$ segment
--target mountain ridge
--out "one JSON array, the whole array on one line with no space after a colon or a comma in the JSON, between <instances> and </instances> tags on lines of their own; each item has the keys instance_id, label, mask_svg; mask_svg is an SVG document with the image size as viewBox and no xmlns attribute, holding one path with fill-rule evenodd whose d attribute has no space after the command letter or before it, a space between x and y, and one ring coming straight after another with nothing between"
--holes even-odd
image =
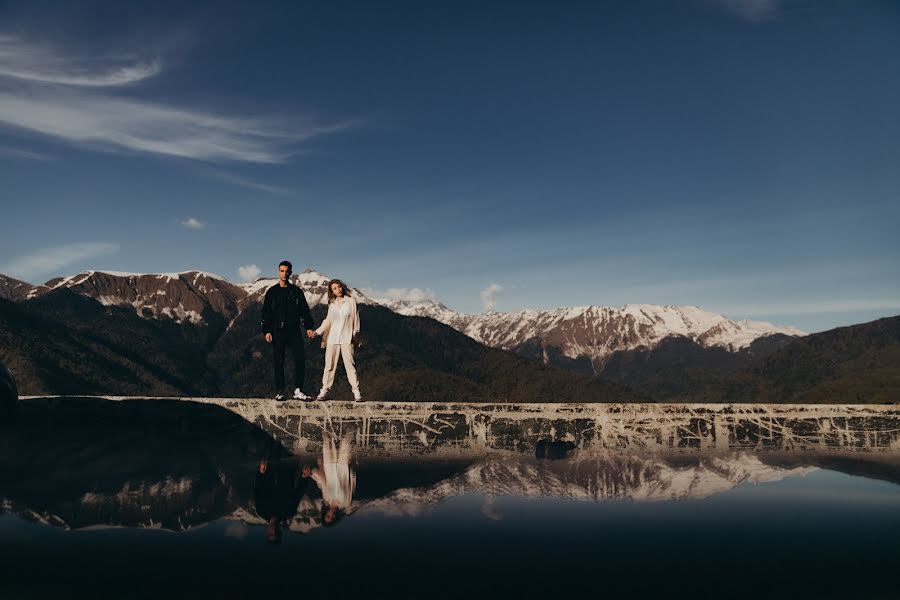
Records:
<instances>
[{"instance_id":1,"label":"mountain ridge","mask_svg":"<svg viewBox=\"0 0 900 600\"><path fill-rule=\"evenodd\" d=\"M705 348L722 348L734 354L746 349L760 338L779 335L798 337L806 334L796 328L775 326L769 323L746 320L734 321L722 315L691 306L627 304L620 308L597 306L567 307L545 310L526 309L509 312L489 312L475 315L460 313L435 300L395 300L370 296L358 288L351 288L351 293L361 304L380 305L404 316L427 317L443 323L488 346L506 350L544 362L600 374L609 359L619 352L656 347L667 337L682 336ZM142 318L168 319L199 325L206 325L211 315L218 315L230 324L244 310L262 300L266 290L277 283L277 278L259 278L253 282L235 284L216 274L195 270L178 273L132 273L92 270L65 277L54 278L42 285L25 288L13 279L9 285L0 280L0 293L16 301L32 299L61 288L67 288L78 294L93 298L102 304L130 307ZM312 268L292 276L291 281L303 289L310 306L327 303L327 276Z\"/></svg>"}]
</instances>

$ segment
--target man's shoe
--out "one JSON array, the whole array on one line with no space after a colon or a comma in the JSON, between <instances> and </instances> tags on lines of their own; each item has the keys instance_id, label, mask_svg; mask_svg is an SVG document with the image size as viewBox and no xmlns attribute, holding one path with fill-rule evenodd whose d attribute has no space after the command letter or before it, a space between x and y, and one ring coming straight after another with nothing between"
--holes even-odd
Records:
<instances>
[{"instance_id":1,"label":"man's shoe","mask_svg":"<svg viewBox=\"0 0 900 600\"><path fill-rule=\"evenodd\" d=\"M274 400L279 401L285 401L285 397L284 394L279 392L274 396Z\"/></svg>"},{"instance_id":2,"label":"man's shoe","mask_svg":"<svg viewBox=\"0 0 900 600\"><path fill-rule=\"evenodd\" d=\"M302 392L302 391L299 387L294 390L293 394L293 398L295 399L307 401L311 399L311 397Z\"/></svg>"}]
</instances>

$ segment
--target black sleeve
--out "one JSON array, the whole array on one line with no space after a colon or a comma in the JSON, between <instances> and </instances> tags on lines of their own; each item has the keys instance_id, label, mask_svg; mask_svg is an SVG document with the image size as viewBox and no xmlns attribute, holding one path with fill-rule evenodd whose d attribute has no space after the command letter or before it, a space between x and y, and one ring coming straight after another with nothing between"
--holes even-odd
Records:
<instances>
[{"instance_id":1,"label":"black sleeve","mask_svg":"<svg viewBox=\"0 0 900 600\"><path fill-rule=\"evenodd\" d=\"M272 298L271 289L266 292L263 303L261 323L261 329L263 333L273 333L272 304Z\"/></svg>"},{"instance_id":2,"label":"black sleeve","mask_svg":"<svg viewBox=\"0 0 900 600\"><path fill-rule=\"evenodd\" d=\"M299 295L298 306L301 318L305 325L305 329L315 329L314 323L309 306L302 289L299 289Z\"/></svg>"}]
</instances>

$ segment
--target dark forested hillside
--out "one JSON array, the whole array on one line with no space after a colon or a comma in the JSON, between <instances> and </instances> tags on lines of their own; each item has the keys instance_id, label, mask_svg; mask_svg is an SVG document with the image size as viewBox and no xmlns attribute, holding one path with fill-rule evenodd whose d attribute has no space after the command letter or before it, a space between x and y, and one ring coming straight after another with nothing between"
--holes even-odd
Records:
<instances>
[{"instance_id":1,"label":"dark forested hillside","mask_svg":"<svg viewBox=\"0 0 900 600\"><path fill-rule=\"evenodd\" d=\"M127 308L109 307L61 288L27 302L15 303L0 300L0 357L16 375L21 394L187 395L258 397L272 394L271 351L259 333L259 305L250 305L228 325L214 314L204 315L204 325L182 324L140 317ZM366 340L357 357L364 394L376 400L566 402L635 401L639 398L618 384L600 382L589 376L571 373L484 346L449 327L427 318L403 317L381 307L360 306ZM319 387L324 357L317 342L308 344L306 391L313 394ZM336 397L351 397L341 367L335 390ZM324 306L314 310L318 322L324 315Z\"/></svg>"},{"instance_id":2,"label":"dark forested hillside","mask_svg":"<svg viewBox=\"0 0 900 600\"><path fill-rule=\"evenodd\" d=\"M871 403L900 402L900 317L891 317L863 324L840 328L799 338L751 366L718 382L708 383L679 396L676 400L689 401L717 401L795 403Z\"/></svg>"}]
</instances>

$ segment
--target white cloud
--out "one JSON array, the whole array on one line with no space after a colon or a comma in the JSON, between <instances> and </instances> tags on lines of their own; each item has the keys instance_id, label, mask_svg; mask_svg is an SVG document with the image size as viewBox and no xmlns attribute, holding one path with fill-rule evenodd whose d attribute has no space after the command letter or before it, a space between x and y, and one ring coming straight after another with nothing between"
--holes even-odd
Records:
<instances>
[{"instance_id":1,"label":"white cloud","mask_svg":"<svg viewBox=\"0 0 900 600\"><path fill-rule=\"evenodd\" d=\"M85 147L110 152L138 152L210 161L237 161L257 163L281 163L297 151L296 145L317 136L345 129L350 123L319 125L303 118L243 117L222 115L199 109L191 109L114 95L115 89L122 84L140 81L161 72L160 62L145 63L133 60L131 64L118 65L111 73L104 61L67 59L62 51L52 52L44 48L36 49L15 37L0 37L0 124Z\"/></svg>"},{"instance_id":2,"label":"white cloud","mask_svg":"<svg viewBox=\"0 0 900 600\"><path fill-rule=\"evenodd\" d=\"M240 281L249 282L257 281L261 273L261 268L254 264L240 266L238 269L238 274Z\"/></svg>"},{"instance_id":3,"label":"white cloud","mask_svg":"<svg viewBox=\"0 0 900 600\"><path fill-rule=\"evenodd\" d=\"M733 13L744 19L755 23L759 23L773 19L777 17L779 0L718 0L724 7Z\"/></svg>"},{"instance_id":4,"label":"white cloud","mask_svg":"<svg viewBox=\"0 0 900 600\"><path fill-rule=\"evenodd\" d=\"M272 194L278 194L282 195L291 193L289 189L262 183L243 177L229 173L217 170L209 170L208 173L215 178L225 182L249 189L266 192Z\"/></svg>"},{"instance_id":5,"label":"white cloud","mask_svg":"<svg viewBox=\"0 0 900 600\"><path fill-rule=\"evenodd\" d=\"M431 289L409 288L392 288L385 290L379 290L372 288L363 288L361 291L367 296L378 300L414 302L418 302L437 301L435 293Z\"/></svg>"},{"instance_id":6,"label":"white cloud","mask_svg":"<svg viewBox=\"0 0 900 600\"><path fill-rule=\"evenodd\" d=\"M181 225L189 229L199 230L205 228L206 223L200 221L195 218L191 217L183 221L181 221Z\"/></svg>"},{"instance_id":7,"label":"white cloud","mask_svg":"<svg viewBox=\"0 0 900 600\"><path fill-rule=\"evenodd\" d=\"M157 59L141 61L129 56L93 58L75 56L58 52L46 45L28 44L16 36L0 35L0 76L34 82L63 85L90 87L105 87L132 84L157 75L162 69L161 62Z\"/></svg>"},{"instance_id":8,"label":"white cloud","mask_svg":"<svg viewBox=\"0 0 900 600\"><path fill-rule=\"evenodd\" d=\"M484 312L489 312L494 310L496 303L496 295L503 291L504 288L500 285L495 283L492 283L480 293L483 305Z\"/></svg>"},{"instance_id":9,"label":"white cloud","mask_svg":"<svg viewBox=\"0 0 900 600\"><path fill-rule=\"evenodd\" d=\"M0 272L18 279L28 280L63 268L75 263L89 259L117 253L120 247L118 243L89 242L91 243L77 243L40 249L30 254L18 257L0 267Z\"/></svg>"}]
</instances>

